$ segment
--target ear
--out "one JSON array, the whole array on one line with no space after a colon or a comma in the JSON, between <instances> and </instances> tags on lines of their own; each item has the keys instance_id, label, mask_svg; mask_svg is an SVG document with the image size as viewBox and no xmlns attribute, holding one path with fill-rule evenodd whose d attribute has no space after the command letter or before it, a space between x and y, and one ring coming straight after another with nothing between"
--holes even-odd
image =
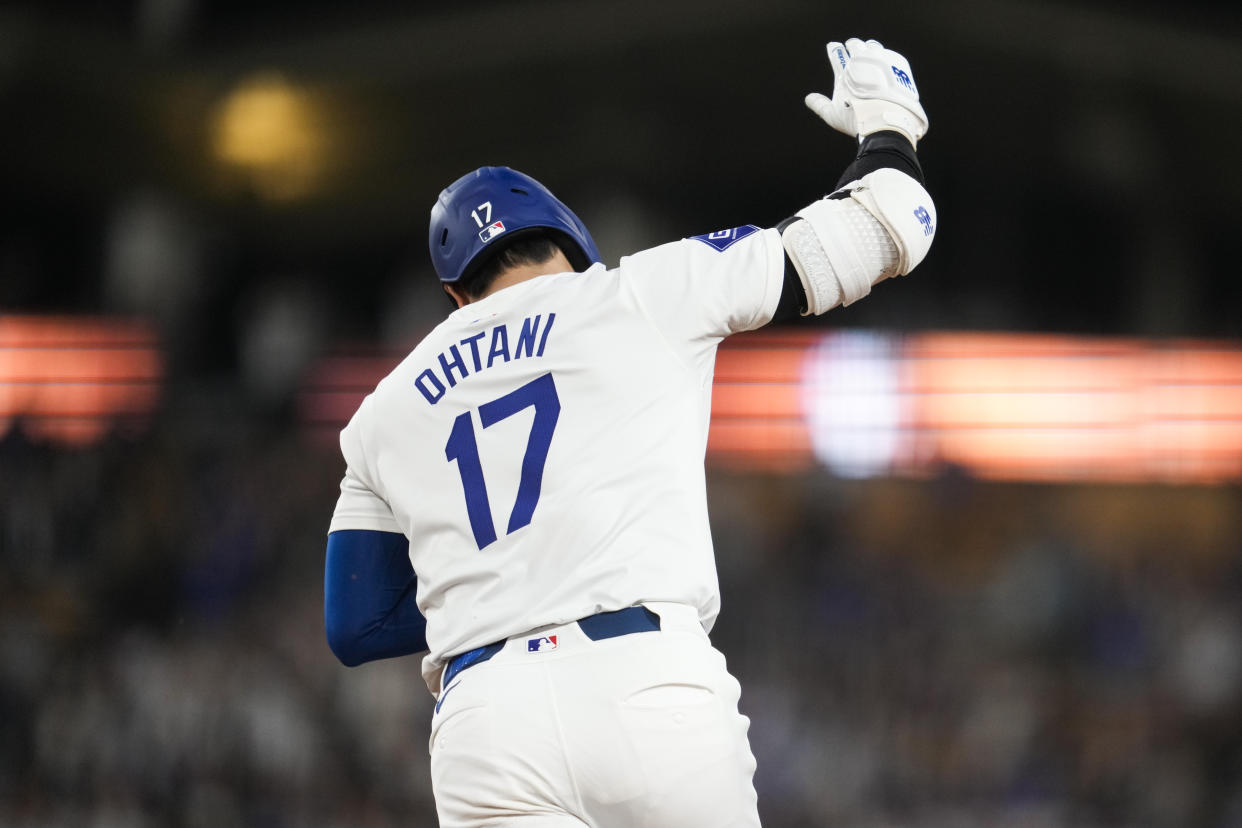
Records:
<instances>
[{"instance_id":1,"label":"ear","mask_svg":"<svg viewBox=\"0 0 1242 828\"><path fill-rule=\"evenodd\" d=\"M456 303L458 308L464 307L469 302L464 293L458 290L455 286L450 283L442 283L444 289L447 295Z\"/></svg>"}]
</instances>

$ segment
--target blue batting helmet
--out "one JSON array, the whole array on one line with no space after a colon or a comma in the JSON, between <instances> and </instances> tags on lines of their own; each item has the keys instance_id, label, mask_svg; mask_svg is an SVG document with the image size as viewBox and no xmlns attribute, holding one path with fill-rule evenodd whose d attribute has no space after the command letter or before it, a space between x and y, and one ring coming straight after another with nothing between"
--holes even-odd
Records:
<instances>
[{"instance_id":1,"label":"blue batting helmet","mask_svg":"<svg viewBox=\"0 0 1242 828\"><path fill-rule=\"evenodd\" d=\"M547 231L562 247L575 270L583 270L602 259L593 240L582 221L539 182L529 176L507 167L481 167L455 181L442 191L431 211L429 245L432 261L441 281L451 283L459 281L481 263L485 252L496 245L536 229Z\"/></svg>"}]
</instances>

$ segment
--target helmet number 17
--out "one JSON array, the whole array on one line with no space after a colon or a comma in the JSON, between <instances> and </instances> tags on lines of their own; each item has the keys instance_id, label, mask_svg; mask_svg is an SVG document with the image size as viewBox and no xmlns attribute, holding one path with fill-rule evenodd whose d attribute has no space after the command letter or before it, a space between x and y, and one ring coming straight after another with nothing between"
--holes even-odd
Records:
<instances>
[{"instance_id":1,"label":"helmet number 17","mask_svg":"<svg viewBox=\"0 0 1242 828\"><path fill-rule=\"evenodd\" d=\"M481 228L491 223L492 206L490 200L478 205L471 213L472 218L476 221L477 225ZM480 212L485 213L481 218Z\"/></svg>"}]
</instances>

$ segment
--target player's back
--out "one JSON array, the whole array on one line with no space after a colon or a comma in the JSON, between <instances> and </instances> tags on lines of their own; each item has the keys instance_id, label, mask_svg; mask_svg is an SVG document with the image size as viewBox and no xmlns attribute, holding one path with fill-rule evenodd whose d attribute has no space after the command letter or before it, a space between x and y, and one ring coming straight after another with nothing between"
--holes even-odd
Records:
<instances>
[{"instance_id":1,"label":"player's back","mask_svg":"<svg viewBox=\"0 0 1242 828\"><path fill-rule=\"evenodd\" d=\"M598 266L584 273L543 276L505 289L452 313L380 386L359 415L373 485L387 501L410 544L433 655L493 641L544 624L557 623L646 600L677 600L715 613L716 581L707 523L702 464L710 395L710 367L687 364L667 343L616 274Z\"/></svg>"},{"instance_id":2,"label":"player's back","mask_svg":"<svg viewBox=\"0 0 1242 828\"><path fill-rule=\"evenodd\" d=\"M369 396L342 435L342 448L357 484L382 499L384 516L358 524L405 533L419 583L418 604L427 621L428 675L443 657L545 626L651 600L694 606L708 629L720 607L707 515L703 465L716 346L730 332L757 327L770 319L782 286L783 254L778 232L750 227L673 243L624 258L618 268L541 276L501 289L450 314Z\"/></svg>"}]
</instances>

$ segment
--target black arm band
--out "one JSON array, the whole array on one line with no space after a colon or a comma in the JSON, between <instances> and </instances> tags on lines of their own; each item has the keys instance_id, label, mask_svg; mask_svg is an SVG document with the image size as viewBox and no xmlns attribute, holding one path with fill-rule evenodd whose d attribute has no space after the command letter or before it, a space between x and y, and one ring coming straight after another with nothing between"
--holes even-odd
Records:
<instances>
[{"instance_id":1,"label":"black arm band","mask_svg":"<svg viewBox=\"0 0 1242 828\"><path fill-rule=\"evenodd\" d=\"M866 136L861 142L855 159L845 171L836 185L837 189L878 169L885 168L893 168L910 176L921 184L925 184L923 173L914 148L906 137L895 131L882 131Z\"/></svg>"},{"instance_id":2,"label":"black arm band","mask_svg":"<svg viewBox=\"0 0 1242 828\"><path fill-rule=\"evenodd\" d=\"M771 322L778 324L795 320L801 317L807 308L807 301L804 288L800 278L789 256L785 254L784 261L784 278L781 296ZM782 233L791 224L802 219L797 216L793 216L784 220L777 225L776 229Z\"/></svg>"},{"instance_id":3,"label":"black arm band","mask_svg":"<svg viewBox=\"0 0 1242 828\"><path fill-rule=\"evenodd\" d=\"M879 169L892 168L911 176L921 184L925 183L923 173L914 148L906 137L896 131L880 131L867 136L861 142L855 159L846 169L835 187L838 191L845 185ZM772 321L778 323L793 321L805 314L808 304L804 287L790 258L786 254L784 280L781 297ZM789 225L802 219L794 215L776 226L782 234ZM849 194L845 192L836 192L828 198L846 198Z\"/></svg>"}]
</instances>

